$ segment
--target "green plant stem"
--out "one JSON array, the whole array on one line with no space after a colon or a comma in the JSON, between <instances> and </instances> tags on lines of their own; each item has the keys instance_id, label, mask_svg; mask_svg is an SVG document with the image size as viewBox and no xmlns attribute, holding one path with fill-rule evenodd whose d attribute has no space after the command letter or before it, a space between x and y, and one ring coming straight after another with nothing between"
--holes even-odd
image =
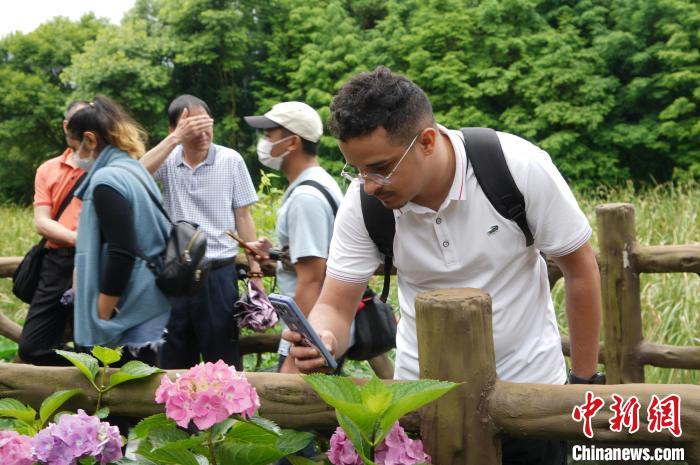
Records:
<instances>
[{"instance_id":1,"label":"green plant stem","mask_svg":"<svg viewBox=\"0 0 700 465\"><path fill-rule=\"evenodd\" d=\"M95 385L98 393L97 402L95 413L96 413L100 410L103 394L109 389L105 389L105 382L107 369L107 365L104 365L103 368L100 379L100 385L99 387Z\"/></svg>"},{"instance_id":2,"label":"green plant stem","mask_svg":"<svg viewBox=\"0 0 700 465\"><path fill-rule=\"evenodd\" d=\"M211 429L208 432L208 434L207 445L210 451L211 457L211 461L212 465L218 465L217 462L215 454L213 436Z\"/></svg>"}]
</instances>

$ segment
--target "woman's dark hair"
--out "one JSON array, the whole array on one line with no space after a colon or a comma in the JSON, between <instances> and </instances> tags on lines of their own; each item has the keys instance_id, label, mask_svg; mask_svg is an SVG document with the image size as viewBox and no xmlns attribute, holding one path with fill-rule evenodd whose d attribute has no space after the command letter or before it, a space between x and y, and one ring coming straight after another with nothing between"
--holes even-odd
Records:
<instances>
[{"instance_id":1,"label":"woman's dark hair","mask_svg":"<svg viewBox=\"0 0 700 465\"><path fill-rule=\"evenodd\" d=\"M170 128L175 128L182 113L186 108L191 110L197 107L202 107L211 118L212 114L206 102L195 96L187 94L183 94L175 98L170 104L167 111L169 124Z\"/></svg>"},{"instance_id":2,"label":"woman's dark hair","mask_svg":"<svg viewBox=\"0 0 700 465\"><path fill-rule=\"evenodd\" d=\"M85 131L93 132L105 143L113 146L127 153L134 158L139 158L145 153L146 132L116 103L103 95L97 95L92 102L87 102L87 106L80 109L71 116L67 124L67 129L71 135L82 141Z\"/></svg>"},{"instance_id":3,"label":"woman's dark hair","mask_svg":"<svg viewBox=\"0 0 700 465\"><path fill-rule=\"evenodd\" d=\"M422 126L435 124L431 105L423 90L405 76L392 73L387 67L380 66L371 72L364 72L354 76L339 89L330 106L329 126L332 134L342 142L352 138L367 135L380 126L384 128L392 139L404 143L411 140Z\"/></svg>"}]
</instances>

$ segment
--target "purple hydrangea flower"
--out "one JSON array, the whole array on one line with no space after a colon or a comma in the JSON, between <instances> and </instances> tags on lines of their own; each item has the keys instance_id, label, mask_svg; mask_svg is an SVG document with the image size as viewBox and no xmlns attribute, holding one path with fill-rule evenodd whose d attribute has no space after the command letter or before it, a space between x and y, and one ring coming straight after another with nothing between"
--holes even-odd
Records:
<instances>
[{"instance_id":1,"label":"purple hydrangea flower","mask_svg":"<svg viewBox=\"0 0 700 465\"><path fill-rule=\"evenodd\" d=\"M427 463L431 463L431 457L424 452L422 442L418 440L411 440L397 421L388 434L376 449L373 458L377 465L413 465ZM330 448L328 452L328 459L334 465L362 465L362 461L354 447L342 428L338 426L330 441Z\"/></svg>"},{"instance_id":2,"label":"purple hydrangea flower","mask_svg":"<svg viewBox=\"0 0 700 465\"><path fill-rule=\"evenodd\" d=\"M51 423L32 438L33 458L47 465L75 465L78 459L90 456L95 458L102 465L122 458L121 448L123 444L117 427L110 425L106 422L102 422L96 417L87 415L82 409L76 415L62 415L57 423Z\"/></svg>"}]
</instances>

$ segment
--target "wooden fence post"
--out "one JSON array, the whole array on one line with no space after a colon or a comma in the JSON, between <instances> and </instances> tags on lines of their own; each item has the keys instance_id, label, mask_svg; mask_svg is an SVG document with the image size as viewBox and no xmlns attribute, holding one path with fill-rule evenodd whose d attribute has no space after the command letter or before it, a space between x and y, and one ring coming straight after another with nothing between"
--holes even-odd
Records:
<instances>
[{"instance_id":1,"label":"wooden fence post","mask_svg":"<svg viewBox=\"0 0 700 465\"><path fill-rule=\"evenodd\" d=\"M632 204L603 204L596 208L600 254L599 259L600 266L604 330L604 343L606 370L609 384L632 383L644 383L644 368L637 353L642 340L641 306L639 277L629 257L636 242L634 208Z\"/></svg>"},{"instance_id":2,"label":"wooden fence post","mask_svg":"<svg viewBox=\"0 0 700 465\"><path fill-rule=\"evenodd\" d=\"M465 383L421 411L421 436L434 463L442 465L500 465L500 442L497 438L495 428L488 417L487 396L494 385L496 376L493 340L491 298L485 293L476 289L446 289L422 293L416 299L417 329L420 369L420 377Z\"/></svg>"}]
</instances>

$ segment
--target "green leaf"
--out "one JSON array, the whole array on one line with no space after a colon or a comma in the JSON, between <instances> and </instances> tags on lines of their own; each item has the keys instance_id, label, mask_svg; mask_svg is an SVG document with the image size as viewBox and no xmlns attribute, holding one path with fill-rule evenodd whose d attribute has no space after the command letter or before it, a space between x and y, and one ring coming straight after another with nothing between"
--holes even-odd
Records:
<instances>
[{"instance_id":1,"label":"green leaf","mask_svg":"<svg viewBox=\"0 0 700 465\"><path fill-rule=\"evenodd\" d=\"M177 428L173 425L169 425L165 426L159 426L151 429L148 434L148 438L155 449L162 448L172 442L181 441L189 439L189 434L182 430Z\"/></svg>"},{"instance_id":2,"label":"green leaf","mask_svg":"<svg viewBox=\"0 0 700 465\"><path fill-rule=\"evenodd\" d=\"M147 437L150 430L154 428L166 426L171 426L175 427L175 422L167 418L164 413L160 413L145 418L138 422L136 426L131 431L136 438L142 439Z\"/></svg>"},{"instance_id":3,"label":"green leaf","mask_svg":"<svg viewBox=\"0 0 700 465\"><path fill-rule=\"evenodd\" d=\"M393 395L392 403L380 421L381 434L375 440L375 444L383 439L392 427L402 416L423 406L439 398L459 385L458 383L432 380L419 380L409 382L392 384L389 388Z\"/></svg>"},{"instance_id":4,"label":"green leaf","mask_svg":"<svg viewBox=\"0 0 700 465\"><path fill-rule=\"evenodd\" d=\"M227 418L227 419L212 426L210 430L214 438L218 438L226 434L234 424L235 424L236 420L231 418Z\"/></svg>"},{"instance_id":5,"label":"green leaf","mask_svg":"<svg viewBox=\"0 0 700 465\"><path fill-rule=\"evenodd\" d=\"M128 381L147 377L157 372L162 372L163 370L148 365L139 361L134 360L129 362L128 362L118 371L112 374L109 381L109 388L113 388L113 387Z\"/></svg>"},{"instance_id":6,"label":"green leaf","mask_svg":"<svg viewBox=\"0 0 700 465\"><path fill-rule=\"evenodd\" d=\"M281 452L274 447L252 443L238 442L225 442L216 449L217 462L221 464L235 464L258 465L267 465L275 462L285 456Z\"/></svg>"},{"instance_id":7,"label":"green leaf","mask_svg":"<svg viewBox=\"0 0 700 465\"><path fill-rule=\"evenodd\" d=\"M378 418L380 416L386 411L390 404L392 399L392 393L381 380L374 376L361 390L362 403L370 412Z\"/></svg>"},{"instance_id":8,"label":"green leaf","mask_svg":"<svg viewBox=\"0 0 700 465\"><path fill-rule=\"evenodd\" d=\"M78 394L82 393L82 389L76 388L76 389L56 391L44 400L41 405L39 414L42 427L50 418L55 411L71 398Z\"/></svg>"},{"instance_id":9,"label":"green leaf","mask_svg":"<svg viewBox=\"0 0 700 465\"><path fill-rule=\"evenodd\" d=\"M285 458L293 465L317 465L321 462L315 462L307 458L299 456L290 455Z\"/></svg>"},{"instance_id":10,"label":"green leaf","mask_svg":"<svg viewBox=\"0 0 700 465\"><path fill-rule=\"evenodd\" d=\"M304 448L313 440L314 436L310 433L291 430L283 430L281 436L277 439L276 448L286 455L294 453Z\"/></svg>"},{"instance_id":11,"label":"green leaf","mask_svg":"<svg viewBox=\"0 0 700 465\"><path fill-rule=\"evenodd\" d=\"M355 424L364 438L368 440L373 437L375 427L379 420L380 415L372 413L362 402L362 396L359 388L350 379L334 376L316 374L303 377L325 402L347 417L349 421Z\"/></svg>"},{"instance_id":12,"label":"green leaf","mask_svg":"<svg viewBox=\"0 0 700 465\"><path fill-rule=\"evenodd\" d=\"M280 427L274 422L265 418L256 415L250 418L247 422L256 425L261 428L278 436L280 435L281 431Z\"/></svg>"},{"instance_id":13,"label":"green leaf","mask_svg":"<svg viewBox=\"0 0 700 465\"><path fill-rule=\"evenodd\" d=\"M0 416L5 417L15 418L28 423L32 422L36 417L36 411L32 408L13 398L0 399Z\"/></svg>"},{"instance_id":14,"label":"green leaf","mask_svg":"<svg viewBox=\"0 0 700 465\"><path fill-rule=\"evenodd\" d=\"M107 366L117 362L121 360L122 354L122 347L118 347L114 349L99 346L95 346L91 351L92 355L102 362L103 365Z\"/></svg>"},{"instance_id":15,"label":"green leaf","mask_svg":"<svg viewBox=\"0 0 700 465\"><path fill-rule=\"evenodd\" d=\"M98 418L103 419L107 417L109 415L110 411L108 407L102 407L93 414L95 416Z\"/></svg>"},{"instance_id":16,"label":"green leaf","mask_svg":"<svg viewBox=\"0 0 700 465\"><path fill-rule=\"evenodd\" d=\"M56 350L55 352L67 359L75 366L94 384L95 378L99 370L99 365L97 359L88 354L72 352L73 351Z\"/></svg>"},{"instance_id":17,"label":"green leaf","mask_svg":"<svg viewBox=\"0 0 700 465\"><path fill-rule=\"evenodd\" d=\"M138 452L146 459L166 464L181 465L200 465L195 455L190 451L178 449L156 449L149 452L144 451Z\"/></svg>"},{"instance_id":18,"label":"green leaf","mask_svg":"<svg viewBox=\"0 0 700 465\"><path fill-rule=\"evenodd\" d=\"M356 425L340 412L336 411L336 416L341 427L354 446L360 457L365 463L368 461L371 454L371 444L369 439L365 438Z\"/></svg>"},{"instance_id":19,"label":"green leaf","mask_svg":"<svg viewBox=\"0 0 700 465\"><path fill-rule=\"evenodd\" d=\"M78 464L81 465L93 465L96 463L96 459L93 457L86 457L78 460Z\"/></svg>"}]
</instances>

